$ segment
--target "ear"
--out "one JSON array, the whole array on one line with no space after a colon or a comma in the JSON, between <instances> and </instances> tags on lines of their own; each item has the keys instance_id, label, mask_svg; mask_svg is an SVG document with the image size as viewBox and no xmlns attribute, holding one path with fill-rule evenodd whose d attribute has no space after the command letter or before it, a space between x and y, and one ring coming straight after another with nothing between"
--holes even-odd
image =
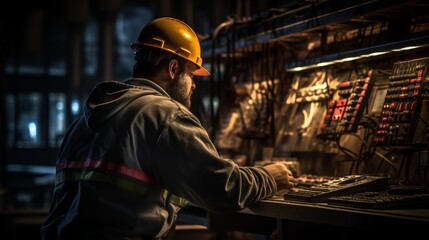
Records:
<instances>
[{"instance_id":1,"label":"ear","mask_svg":"<svg viewBox=\"0 0 429 240\"><path fill-rule=\"evenodd\" d=\"M172 59L169 63L168 67L169 69L169 77L172 79L174 79L175 75L178 73L179 69L179 63L176 59Z\"/></svg>"}]
</instances>

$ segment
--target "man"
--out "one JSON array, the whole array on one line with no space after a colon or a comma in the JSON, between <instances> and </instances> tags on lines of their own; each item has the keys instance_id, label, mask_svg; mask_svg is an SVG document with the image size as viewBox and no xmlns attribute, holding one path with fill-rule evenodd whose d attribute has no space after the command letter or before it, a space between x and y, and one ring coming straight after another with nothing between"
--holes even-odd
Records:
<instances>
[{"instance_id":1,"label":"man","mask_svg":"<svg viewBox=\"0 0 429 240\"><path fill-rule=\"evenodd\" d=\"M233 162L219 156L207 133L195 116L189 111L192 91L195 87L193 76L208 76L208 71L202 67L199 41L193 30L183 22L172 18L158 18L143 28L136 43L132 44L136 61L132 79L124 82L110 81L99 83L88 96L83 116L71 126L64 139L58 156L55 188L49 214L41 229L42 239L163 239L171 236L178 211L189 201L210 211L238 211L279 191L292 187L292 175L284 164L274 164L262 167L240 167Z\"/></svg>"}]
</instances>

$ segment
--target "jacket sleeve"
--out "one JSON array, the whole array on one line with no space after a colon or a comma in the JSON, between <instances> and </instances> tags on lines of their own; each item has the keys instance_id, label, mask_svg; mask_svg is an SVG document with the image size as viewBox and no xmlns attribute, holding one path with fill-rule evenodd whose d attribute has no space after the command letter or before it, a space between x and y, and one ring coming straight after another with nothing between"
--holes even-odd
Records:
<instances>
[{"instance_id":1,"label":"jacket sleeve","mask_svg":"<svg viewBox=\"0 0 429 240\"><path fill-rule=\"evenodd\" d=\"M169 191L197 205L209 210L219 212L240 210L257 201L273 195L276 191L277 187L273 177L264 169L260 167L240 167L231 160L220 158L216 149L205 130L201 125L196 117L185 114L180 114L166 125L159 138L156 145L155 169L154 173L158 182Z\"/></svg>"}]
</instances>

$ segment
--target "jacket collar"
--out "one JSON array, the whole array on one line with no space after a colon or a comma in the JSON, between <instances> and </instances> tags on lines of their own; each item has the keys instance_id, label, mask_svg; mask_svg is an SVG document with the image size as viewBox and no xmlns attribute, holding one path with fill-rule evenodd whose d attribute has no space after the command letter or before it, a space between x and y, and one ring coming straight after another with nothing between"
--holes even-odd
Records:
<instances>
[{"instance_id":1,"label":"jacket collar","mask_svg":"<svg viewBox=\"0 0 429 240\"><path fill-rule=\"evenodd\" d=\"M135 78L125 81L126 84L128 84L136 86L146 86L151 88L159 92L163 95L170 97L168 93L160 86L156 83L148 79L144 78Z\"/></svg>"}]
</instances>

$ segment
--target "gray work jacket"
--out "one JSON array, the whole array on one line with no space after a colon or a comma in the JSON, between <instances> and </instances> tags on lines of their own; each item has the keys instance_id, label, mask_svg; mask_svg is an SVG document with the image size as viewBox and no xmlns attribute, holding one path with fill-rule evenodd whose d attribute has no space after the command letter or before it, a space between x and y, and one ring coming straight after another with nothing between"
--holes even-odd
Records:
<instances>
[{"instance_id":1,"label":"gray work jacket","mask_svg":"<svg viewBox=\"0 0 429 240\"><path fill-rule=\"evenodd\" d=\"M230 160L221 158L206 131L195 116L184 106L171 98L160 86L147 79L132 79L125 82L107 81L98 84L90 94L86 102L83 116L72 125L65 136L57 160L56 183L48 217L40 230L43 239L141 239L146 237L160 239L169 236L173 231L178 211L189 201L198 206L215 212L238 211L259 200L273 195L277 189L274 179L267 171L260 167L241 167Z\"/></svg>"}]
</instances>

